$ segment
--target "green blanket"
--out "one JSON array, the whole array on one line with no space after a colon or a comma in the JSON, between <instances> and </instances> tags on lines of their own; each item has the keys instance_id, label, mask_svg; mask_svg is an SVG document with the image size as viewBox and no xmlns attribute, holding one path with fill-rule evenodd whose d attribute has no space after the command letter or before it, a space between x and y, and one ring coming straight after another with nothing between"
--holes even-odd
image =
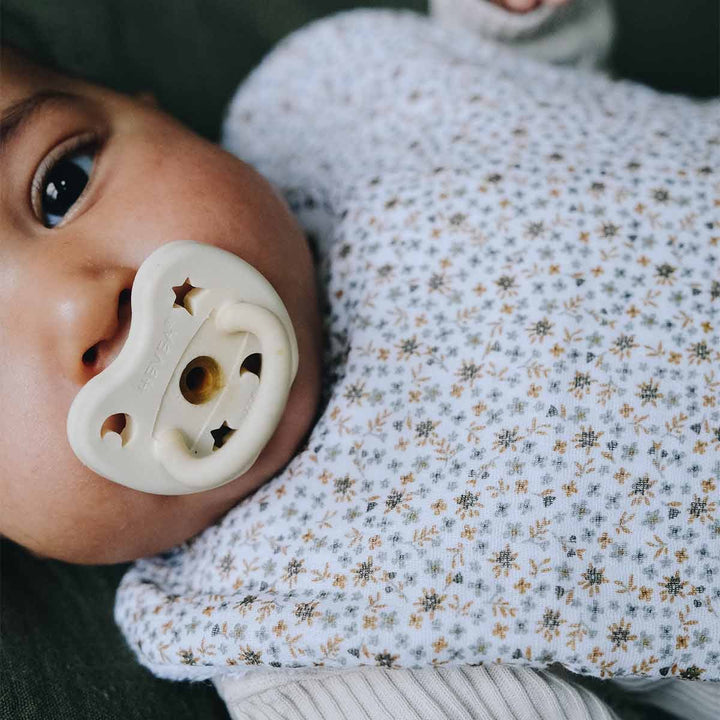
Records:
<instances>
[{"instance_id":1,"label":"green blanket","mask_svg":"<svg viewBox=\"0 0 720 720\"><path fill-rule=\"evenodd\" d=\"M127 566L121 565L103 567L73 566L55 561L38 559L11 542L4 540L0 543L2 574L0 605L2 609L2 643L0 653L0 716L4 720L152 720L194 718L213 720L229 717L211 683L172 683L157 679L138 664L114 623L112 616L115 589Z\"/></svg>"}]
</instances>

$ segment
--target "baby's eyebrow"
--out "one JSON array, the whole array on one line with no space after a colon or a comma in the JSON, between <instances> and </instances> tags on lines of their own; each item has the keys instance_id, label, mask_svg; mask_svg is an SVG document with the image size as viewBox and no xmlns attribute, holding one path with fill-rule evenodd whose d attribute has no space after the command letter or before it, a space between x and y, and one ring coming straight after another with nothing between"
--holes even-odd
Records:
<instances>
[{"instance_id":1,"label":"baby's eyebrow","mask_svg":"<svg viewBox=\"0 0 720 720\"><path fill-rule=\"evenodd\" d=\"M2 115L0 122L0 151L4 151L8 143L27 126L40 110L52 104L61 103L77 104L83 101L81 97L72 93L54 90L42 90L8 107Z\"/></svg>"}]
</instances>

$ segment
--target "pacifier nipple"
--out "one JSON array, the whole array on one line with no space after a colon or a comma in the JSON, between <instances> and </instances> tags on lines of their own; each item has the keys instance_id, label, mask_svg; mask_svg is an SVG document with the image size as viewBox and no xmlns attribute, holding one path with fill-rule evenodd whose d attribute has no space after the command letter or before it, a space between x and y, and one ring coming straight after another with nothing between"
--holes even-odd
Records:
<instances>
[{"instance_id":1,"label":"pacifier nipple","mask_svg":"<svg viewBox=\"0 0 720 720\"><path fill-rule=\"evenodd\" d=\"M164 245L150 255L140 267L131 290L132 320L127 341L114 361L80 390L70 408L67 424L68 441L79 460L95 472L114 482L145 492L169 495L199 492L221 486L248 471L270 439L280 421L298 366L297 342L287 310L271 285L255 268L233 254L211 246L188 241L178 241Z\"/></svg>"}]
</instances>

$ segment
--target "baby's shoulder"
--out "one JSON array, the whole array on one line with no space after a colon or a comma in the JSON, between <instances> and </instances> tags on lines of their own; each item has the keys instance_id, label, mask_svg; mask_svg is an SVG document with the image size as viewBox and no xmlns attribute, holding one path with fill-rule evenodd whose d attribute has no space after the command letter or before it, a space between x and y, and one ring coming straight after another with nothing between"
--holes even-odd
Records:
<instances>
[{"instance_id":1,"label":"baby's shoulder","mask_svg":"<svg viewBox=\"0 0 720 720\"><path fill-rule=\"evenodd\" d=\"M441 27L427 16L407 10L375 9L356 9L331 15L312 22L282 39L239 87L228 109L228 120L250 108L269 107L274 101L295 113L311 112L314 117L336 111L339 107L361 101L370 96L379 97L387 88L395 93L413 59L422 59L425 70L431 73L441 65L456 62L459 56L471 56L474 62L479 61L483 45L475 35Z\"/></svg>"},{"instance_id":2,"label":"baby's shoulder","mask_svg":"<svg viewBox=\"0 0 720 720\"><path fill-rule=\"evenodd\" d=\"M280 41L264 59L258 69L263 70L284 62L289 58L296 60L300 57L313 63L313 70L317 69L315 65L338 69L337 61L355 58L358 63L356 70L373 64L386 62L389 55L402 54L414 45L427 44L431 37L438 39L447 35L449 31L440 26L429 17L409 10L360 8L340 12L318 19L293 32ZM468 33L466 39L469 46L477 46L477 36Z\"/></svg>"}]
</instances>

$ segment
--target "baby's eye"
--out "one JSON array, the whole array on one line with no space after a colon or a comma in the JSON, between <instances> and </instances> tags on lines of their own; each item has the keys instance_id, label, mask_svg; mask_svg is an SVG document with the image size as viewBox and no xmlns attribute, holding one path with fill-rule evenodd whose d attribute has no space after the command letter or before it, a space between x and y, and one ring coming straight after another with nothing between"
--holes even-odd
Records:
<instances>
[{"instance_id":1,"label":"baby's eye","mask_svg":"<svg viewBox=\"0 0 720 720\"><path fill-rule=\"evenodd\" d=\"M86 143L80 148L76 143L74 148L62 146L54 151L46 158L37 174L37 180L33 181L32 198L33 209L41 222L48 228L53 228L60 224L67 214L83 193L89 181L95 160L96 146Z\"/></svg>"}]
</instances>

